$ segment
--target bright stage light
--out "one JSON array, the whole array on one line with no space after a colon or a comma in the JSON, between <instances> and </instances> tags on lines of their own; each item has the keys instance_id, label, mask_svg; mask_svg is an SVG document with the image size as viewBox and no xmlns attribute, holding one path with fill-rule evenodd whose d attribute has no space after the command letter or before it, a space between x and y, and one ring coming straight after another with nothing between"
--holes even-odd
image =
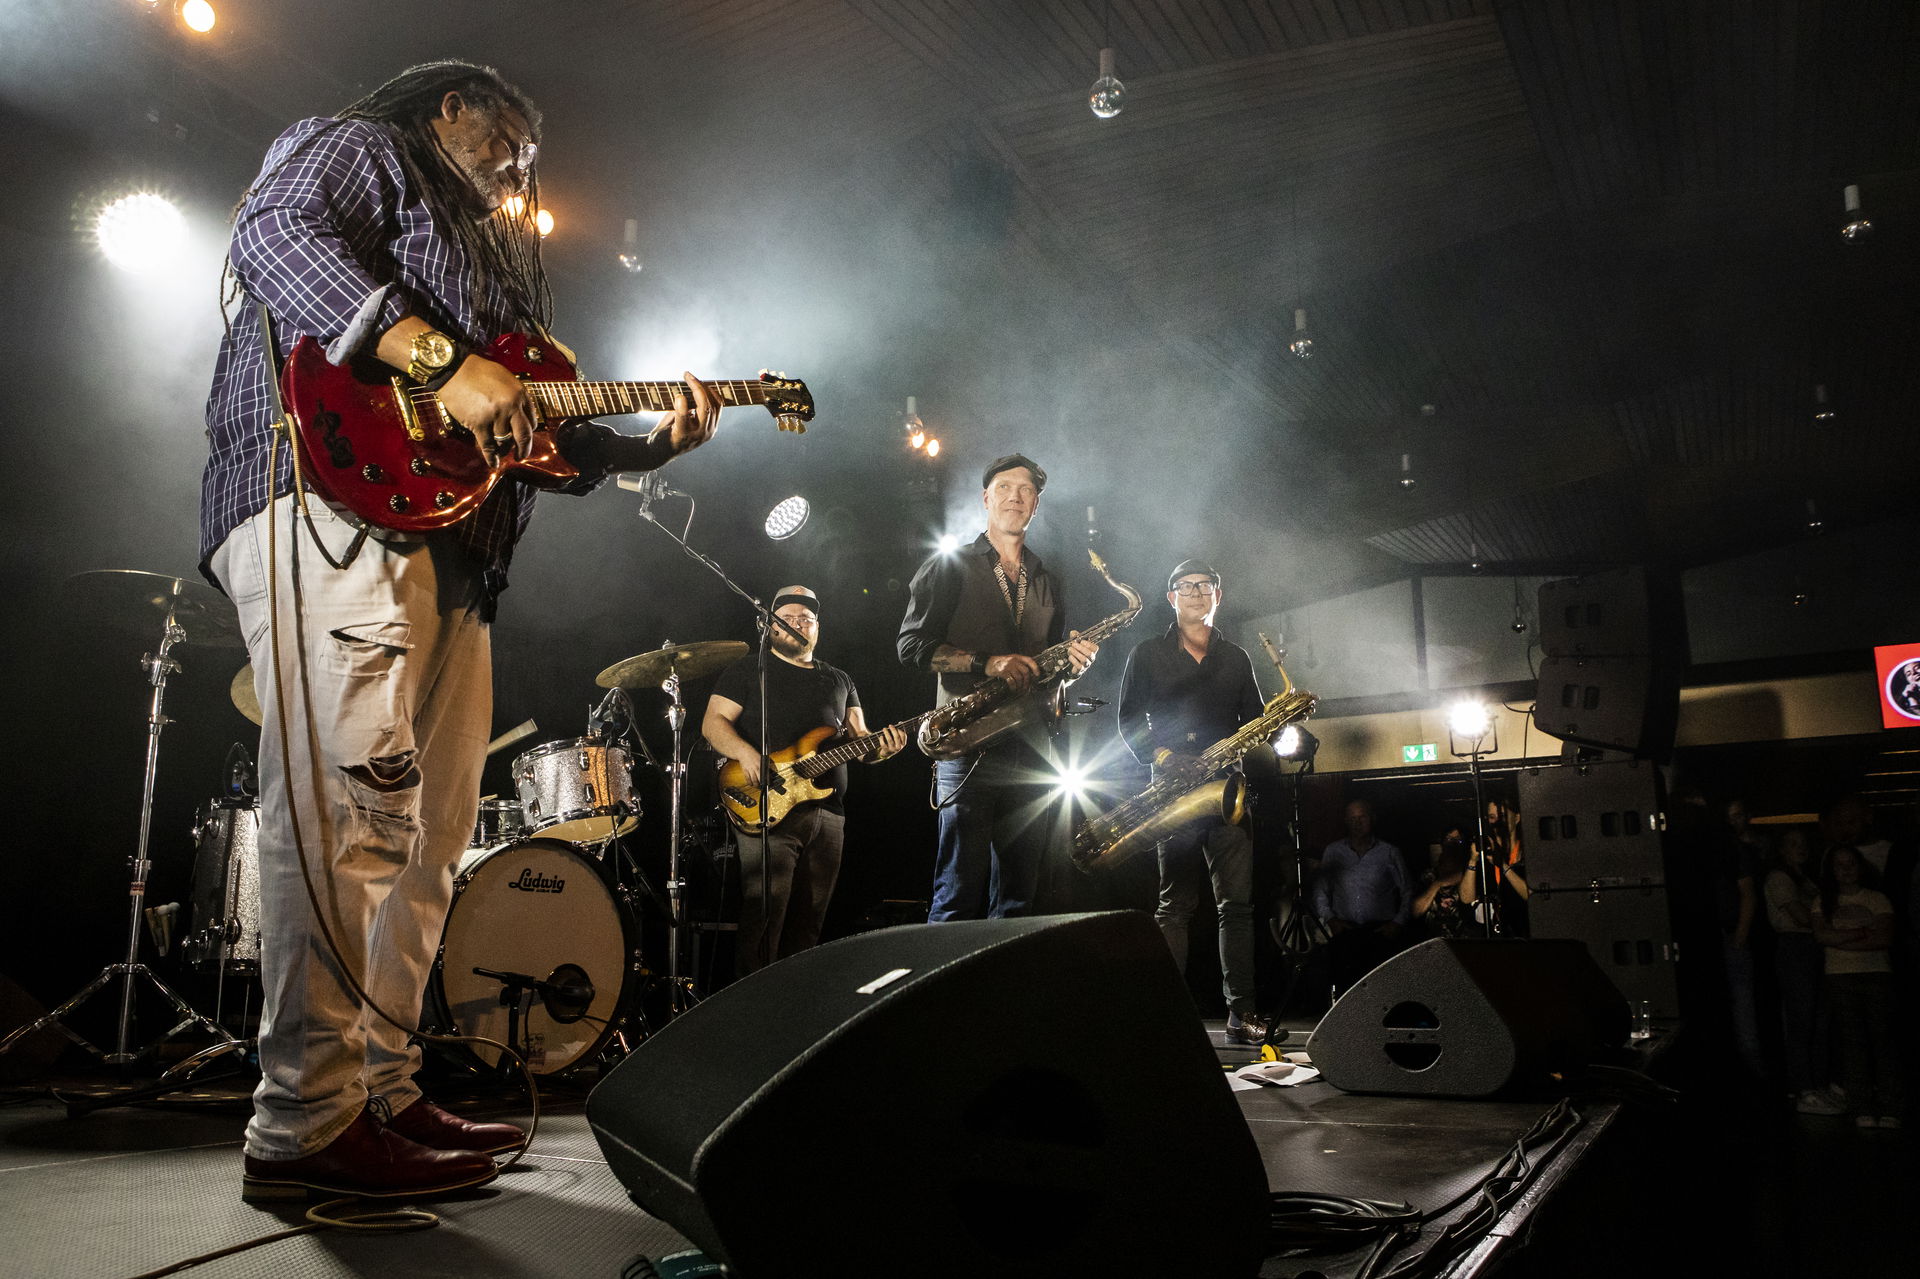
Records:
<instances>
[{"instance_id":1,"label":"bright stage light","mask_svg":"<svg viewBox=\"0 0 1920 1279\"><path fill-rule=\"evenodd\" d=\"M185 0L179 11L182 22L193 31L204 34L215 26L217 19L216 13L209 0Z\"/></svg>"},{"instance_id":2,"label":"bright stage light","mask_svg":"<svg viewBox=\"0 0 1920 1279\"><path fill-rule=\"evenodd\" d=\"M1062 768L1056 775L1055 795L1063 796L1076 801L1084 798L1090 786L1090 777L1087 770L1077 765L1069 765Z\"/></svg>"},{"instance_id":3,"label":"bright stage light","mask_svg":"<svg viewBox=\"0 0 1920 1279\"><path fill-rule=\"evenodd\" d=\"M95 236L102 253L118 268L139 274L146 274L162 270L176 260L186 238L186 222L176 207L161 195L143 192L121 197L105 207L95 221Z\"/></svg>"},{"instance_id":4,"label":"bright stage light","mask_svg":"<svg viewBox=\"0 0 1920 1279\"><path fill-rule=\"evenodd\" d=\"M941 450L941 443L937 437L929 437L926 442L925 447L925 455L929 458L933 458L938 456Z\"/></svg>"},{"instance_id":5,"label":"bright stage light","mask_svg":"<svg viewBox=\"0 0 1920 1279\"><path fill-rule=\"evenodd\" d=\"M780 502L772 508L765 520L764 531L771 540L785 540L800 531L807 521L810 511L809 503L803 496L795 495Z\"/></svg>"},{"instance_id":6,"label":"bright stage light","mask_svg":"<svg viewBox=\"0 0 1920 1279\"><path fill-rule=\"evenodd\" d=\"M1274 743L1274 750L1280 758L1306 763L1313 759L1319 745L1318 739L1306 729L1297 724L1289 724L1282 729Z\"/></svg>"},{"instance_id":7,"label":"bright stage light","mask_svg":"<svg viewBox=\"0 0 1920 1279\"><path fill-rule=\"evenodd\" d=\"M1473 701L1463 701L1453 704L1448 711L1448 724L1450 732L1463 739L1476 741L1485 737L1492 725L1490 710L1484 703Z\"/></svg>"},{"instance_id":8,"label":"bright stage light","mask_svg":"<svg viewBox=\"0 0 1920 1279\"><path fill-rule=\"evenodd\" d=\"M548 209L542 208L536 211L534 222L536 229L540 237L544 239L552 233L555 224L553 215Z\"/></svg>"},{"instance_id":9,"label":"bright stage light","mask_svg":"<svg viewBox=\"0 0 1920 1279\"><path fill-rule=\"evenodd\" d=\"M951 554L957 552L961 545L960 537L950 534L944 534L938 539L937 548L940 554Z\"/></svg>"}]
</instances>

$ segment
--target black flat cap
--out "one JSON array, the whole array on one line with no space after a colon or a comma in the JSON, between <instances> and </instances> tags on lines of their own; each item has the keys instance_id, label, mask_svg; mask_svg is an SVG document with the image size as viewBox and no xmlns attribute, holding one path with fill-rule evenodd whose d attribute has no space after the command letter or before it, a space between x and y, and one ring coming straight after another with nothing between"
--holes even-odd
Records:
<instances>
[{"instance_id":1,"label":"black flat cap","mask_svg":"<svg viewBox=\"0 0 1920 1279\"><path fill-rule=\"evenodd\" d=\"M1170 573L1167 584L1167 590L1171 591L1175 589L1175 584L1182 578L1198 574L1205 575L1217 586L1222 584L1222 577L1210 564L1197 558L1189 558L1176 566Z\"/></svg>"},{"instance_id":2,"label":"black flat cap","mask_svg":"<svg viewBox=\"0 0 1920 1279\"><path fill-rule=\"evenodd\" d=\"M1023 467L1029 470L1033 477L1036 489L1043 492L1047 482L1047 476L1045 470L1023 454L1016 453L1003 456L990 463L983 472L982 489L990 486L994 476L1003 471Z\"/></svg>"}]
</instances>

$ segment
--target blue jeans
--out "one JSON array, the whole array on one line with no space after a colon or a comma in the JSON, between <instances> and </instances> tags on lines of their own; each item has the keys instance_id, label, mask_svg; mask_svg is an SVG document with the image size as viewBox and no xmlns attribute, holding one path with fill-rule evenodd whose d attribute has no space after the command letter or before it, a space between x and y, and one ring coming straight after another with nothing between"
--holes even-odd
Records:
<instances>
[{"instance_id":1,"label":"blue jeans","mask_svg":"<svg viewBox=\"0 0 1920 1279\"><path fill-rule=\"evenodd\" d=\"M1256 1011L1253 931L1251 909L1252 885L1252 844L1245 828L1211 819L1186 825L1158 845L1160 888L1155 918L1182 973L1188 956L1190 923L1199 906L1202 877L1210 877L1217 916L1223 991L1230 1011L1243 1017Z\"/></svg>"},{"instance_id":2,"label":"blue jeans","mask_svg":"<svg viewBox=\"0 0 1920 1279\"><path fill-rule=\"evenodd\" d=\"M937 852L929 922L1030 915L1048 850L1053 841L1061 803L1054 795L1053 770L1042 753L1016 739L959 759L935 761L934 774L936 801L953 801L939 811Z\"/></svg>"}]
</instances>

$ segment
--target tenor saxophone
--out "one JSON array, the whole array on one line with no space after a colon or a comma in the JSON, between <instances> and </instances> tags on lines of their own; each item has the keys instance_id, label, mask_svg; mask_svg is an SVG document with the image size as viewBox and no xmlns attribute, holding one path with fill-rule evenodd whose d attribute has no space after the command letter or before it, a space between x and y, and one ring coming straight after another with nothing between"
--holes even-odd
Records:
<instances>
[{"instance_id":1,"label":"tenor saxophone","mask_svg":"<svg viewBox=\"0 0 1920 1279\"><path fill-rule=\"evenodd\" d=\"M919 748L932 759L949 759L973 752L1028 724L1056 722L1062 712L1065 681L1072 669L1068 651L1071 639L1049 647L1033 658L1040 674L1023 693L1002 677L993 677L928 714L915 737ZM1090 549L1088 555L1095 570L1126 599L1128 606L1072 637L1099 644L1131 623L1142 609L1142 598L1133 587L1114 579L1100 555Z\"/></svg>"},{"instance_id":2,"label":"tenor saxophone","mask_svg":"<svg viewBox=\"0 0 1920 1279\"><path fill-rule=\"evenodd\" d=\"M1111 869L1141 851L1152 847L1186 823L1208 816L1235 823L1241 815L1242 779L1238 774L1220 777L1249 751L1273 738L1286 724L1313 715L1318 703L1313 693L1293 688L1290 684L1266 704L1261 714L1195 757L1177 757L1161 752L1161 771L1144 790L1106 812L1082 821L1075 830L1070 858L1079 869L1089 872Z\"/></svg>"}]
</instances>

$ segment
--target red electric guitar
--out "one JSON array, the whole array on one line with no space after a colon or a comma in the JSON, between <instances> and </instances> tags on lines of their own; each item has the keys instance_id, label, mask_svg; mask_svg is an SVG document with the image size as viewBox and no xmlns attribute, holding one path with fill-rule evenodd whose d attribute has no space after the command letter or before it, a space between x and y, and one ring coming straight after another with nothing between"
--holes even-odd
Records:
<instances>
[{"instance_id":1,"label":"red electric guitar","mask_svg":"<svg viewBox=\"0 0 1920 1279\"><path fill-rule=\"evenodd\" d=\"M472 433L446 415L436 396L376 361L362 357L339 367L328 361L321 345L311 337L300 338L282 370L282 395L293 423L305 477L318 493L372 524L409 533L450 527L477 509L501 480L512 477L539 487L560 487L579 474L557 449L551 430L570 419L671 410L675 396L690 393L685 382L578 382L571 360L558 345L515 332L498 337L483 354L525 380L540 420L528 451L488 464L475 446ZM708 384L724 407L764 405L782 429L802 433L815 412L810 393L802 381L764 372L755 380L718 380Z\"/></svg>"}]
</instances>

